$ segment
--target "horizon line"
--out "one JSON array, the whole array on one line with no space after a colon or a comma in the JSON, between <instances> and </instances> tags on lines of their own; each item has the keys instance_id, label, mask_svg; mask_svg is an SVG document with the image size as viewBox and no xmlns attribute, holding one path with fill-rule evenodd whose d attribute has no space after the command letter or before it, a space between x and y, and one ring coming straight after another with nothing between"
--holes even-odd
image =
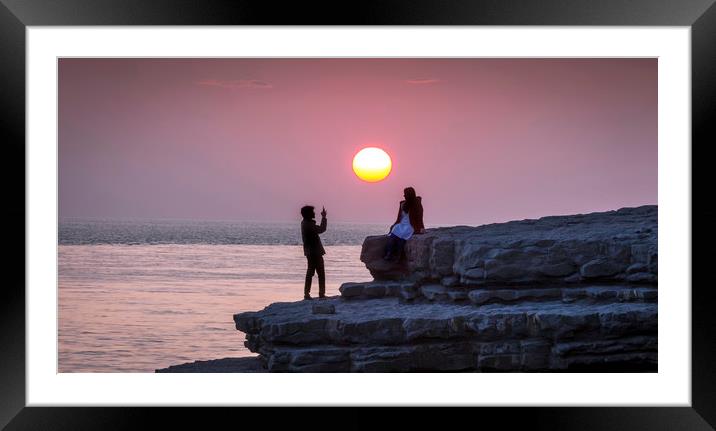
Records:
<instances>
[{"instance_id":1,"label":"horizon line","mask_svg":"<svg viewBox=\"0 0 716 431\"><path fill-rule=\"evenodd\" d=\"M276 224L281 223L296 223L301 221L300 218L289 220L278 220L274 219L270 220L234 219L204 218L184 218L162 217L142 217L120 216L69 216L62 217L58 216L58 222L75 220L86 221L178 221L201 222L260 223ZM658 203L629 206L623 206L616 208L584 212L549 214L536 217L512 218L508 220L481 222L426 223L426 226L444 227L453 226L479 226L498 223L506 223L511 221L530 220L535 220L544 217L565 216L616 211L623 208L636 208L644 206L658 206ZM337 224L381 225L390 224L390 221L386 222L340 220L332 222Z\"/></svg>"}]
</instances>

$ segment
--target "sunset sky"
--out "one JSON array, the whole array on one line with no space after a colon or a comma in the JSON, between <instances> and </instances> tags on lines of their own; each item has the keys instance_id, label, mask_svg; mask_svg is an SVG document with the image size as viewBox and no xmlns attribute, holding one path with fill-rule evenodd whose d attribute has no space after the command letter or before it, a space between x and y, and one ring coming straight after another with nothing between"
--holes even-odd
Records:
<instances>
[{"instance_id":1,"label":"sunset sky","mask_svg":"<svg viewBox=\"0 0 716 431\"><path fill-rule=\"evenodd\" d=\"M299 210L303 204L325 205L330 221L393 223L403 188L412 185L423 198L425 226L441 224L479 224L552 215L590 212L657 203L657 59L263 59L60 59L59 64L59 213L61 218L148 218L289 221L300 219ZM358 179L352 169L352 157L364 146L382 147L392 157L392 173L383 181L371 184Z\"/></svg>"}]
</instances>

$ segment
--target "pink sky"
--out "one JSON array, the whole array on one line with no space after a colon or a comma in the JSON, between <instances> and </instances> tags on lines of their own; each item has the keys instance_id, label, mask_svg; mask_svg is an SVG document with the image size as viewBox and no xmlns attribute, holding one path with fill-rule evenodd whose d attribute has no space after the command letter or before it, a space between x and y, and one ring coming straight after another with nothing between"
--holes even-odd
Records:
<instances>
[{"instance_id":1,"label":"pink sky","mask_svg":"<svg viewBox=\"0 0 716 431\"><path fill-rule=\"evenodd\" d=\"M329 220L392 223L404 187L412 185L423 198L426 226L441 224L479 224L560 214L580 213L657 203L657 59L60 59L59 72L59 217L88 217L292 221L300 218L299 209L304 203L327 208ZM384 182L368 183L358 180L351 168L352 156L365 145L384 148L393 159L393 171Z\"/></svg>"}]
</instances>

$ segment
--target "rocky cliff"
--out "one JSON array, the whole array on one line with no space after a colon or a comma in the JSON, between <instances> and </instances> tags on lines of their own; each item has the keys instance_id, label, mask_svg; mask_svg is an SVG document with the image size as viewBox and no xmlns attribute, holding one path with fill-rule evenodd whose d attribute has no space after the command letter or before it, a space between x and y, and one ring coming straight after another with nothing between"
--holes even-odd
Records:
<instances>
[{"instance_id":1,"label":"rocky cliff","mask_svg":"<svg viewBox=\"0 0 716 431\"><path fill-rule=\"evenodd\" d=\"M557 216L472 227L461 226L428 230L426 234L414 236L406 245L404 258L399 264L383 261L382 256L387 236L367 237L364 243L361 258L376 280L407 279L420 283L437 282L448 287L458 285L472 286L510 284L528 284L589 282L594 280L657 283L657 206L643 206L636 208L624 208L617 211L566 216Z\"/></svg>"},{"instance_id":2,"label":"rocky cliff","mask_svg":"<svg viewBox=\"0 0 716 431\"><path fill-rule=\"evenodd\" d=\"M591 371L656 371L657 357L657 206L645 206L583 215L557 216L472 227L462 226L429 230L423 235L417 235L407 242L404 256L399 262L385 262L382 257L386 236L366 237L360 257L375 279L369 282L347 283L340 287L341 296L322 301L304 301L272 304L261 311L234 315L237 329L247 334L245 345L259 356L269 371L341 372L353 371Z\"/></svg>"}]
</instances>

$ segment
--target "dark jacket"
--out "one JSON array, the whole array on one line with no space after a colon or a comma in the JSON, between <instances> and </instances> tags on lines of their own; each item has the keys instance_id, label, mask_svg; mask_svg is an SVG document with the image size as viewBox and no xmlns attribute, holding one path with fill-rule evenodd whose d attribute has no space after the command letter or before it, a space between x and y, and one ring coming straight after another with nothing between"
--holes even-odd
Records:
<instances>
[{"instance_id":1,"label":"dark jacket","mask_svg":"<svg viewBox=\"0 0 716 431\"><path fill-rule=\"evenodd\" d=\"M325 251L322 245L319 235L320 234L326 231L327 225L327 221L325 217L322 217L320 226L316 225L315 219L303 219L301 223L301 229L304 252L304 256L321 256L325 254Z\"/></svg>"},{"instance_id":2,"label":"dark jacket","mask_svg":"<svg viewBox=\"0 0 716 431\"><path fill-rule=\"evenodd\" d=\"M415 234L424 233L423 214L423 209L420 195L416 199L415 206L408 213L410 222ZM391 228L400 222L402 211L403 205L405 202L404 200L400 202L398 212L397 218L395 222Z\"/></svg>"}]
</instances>

